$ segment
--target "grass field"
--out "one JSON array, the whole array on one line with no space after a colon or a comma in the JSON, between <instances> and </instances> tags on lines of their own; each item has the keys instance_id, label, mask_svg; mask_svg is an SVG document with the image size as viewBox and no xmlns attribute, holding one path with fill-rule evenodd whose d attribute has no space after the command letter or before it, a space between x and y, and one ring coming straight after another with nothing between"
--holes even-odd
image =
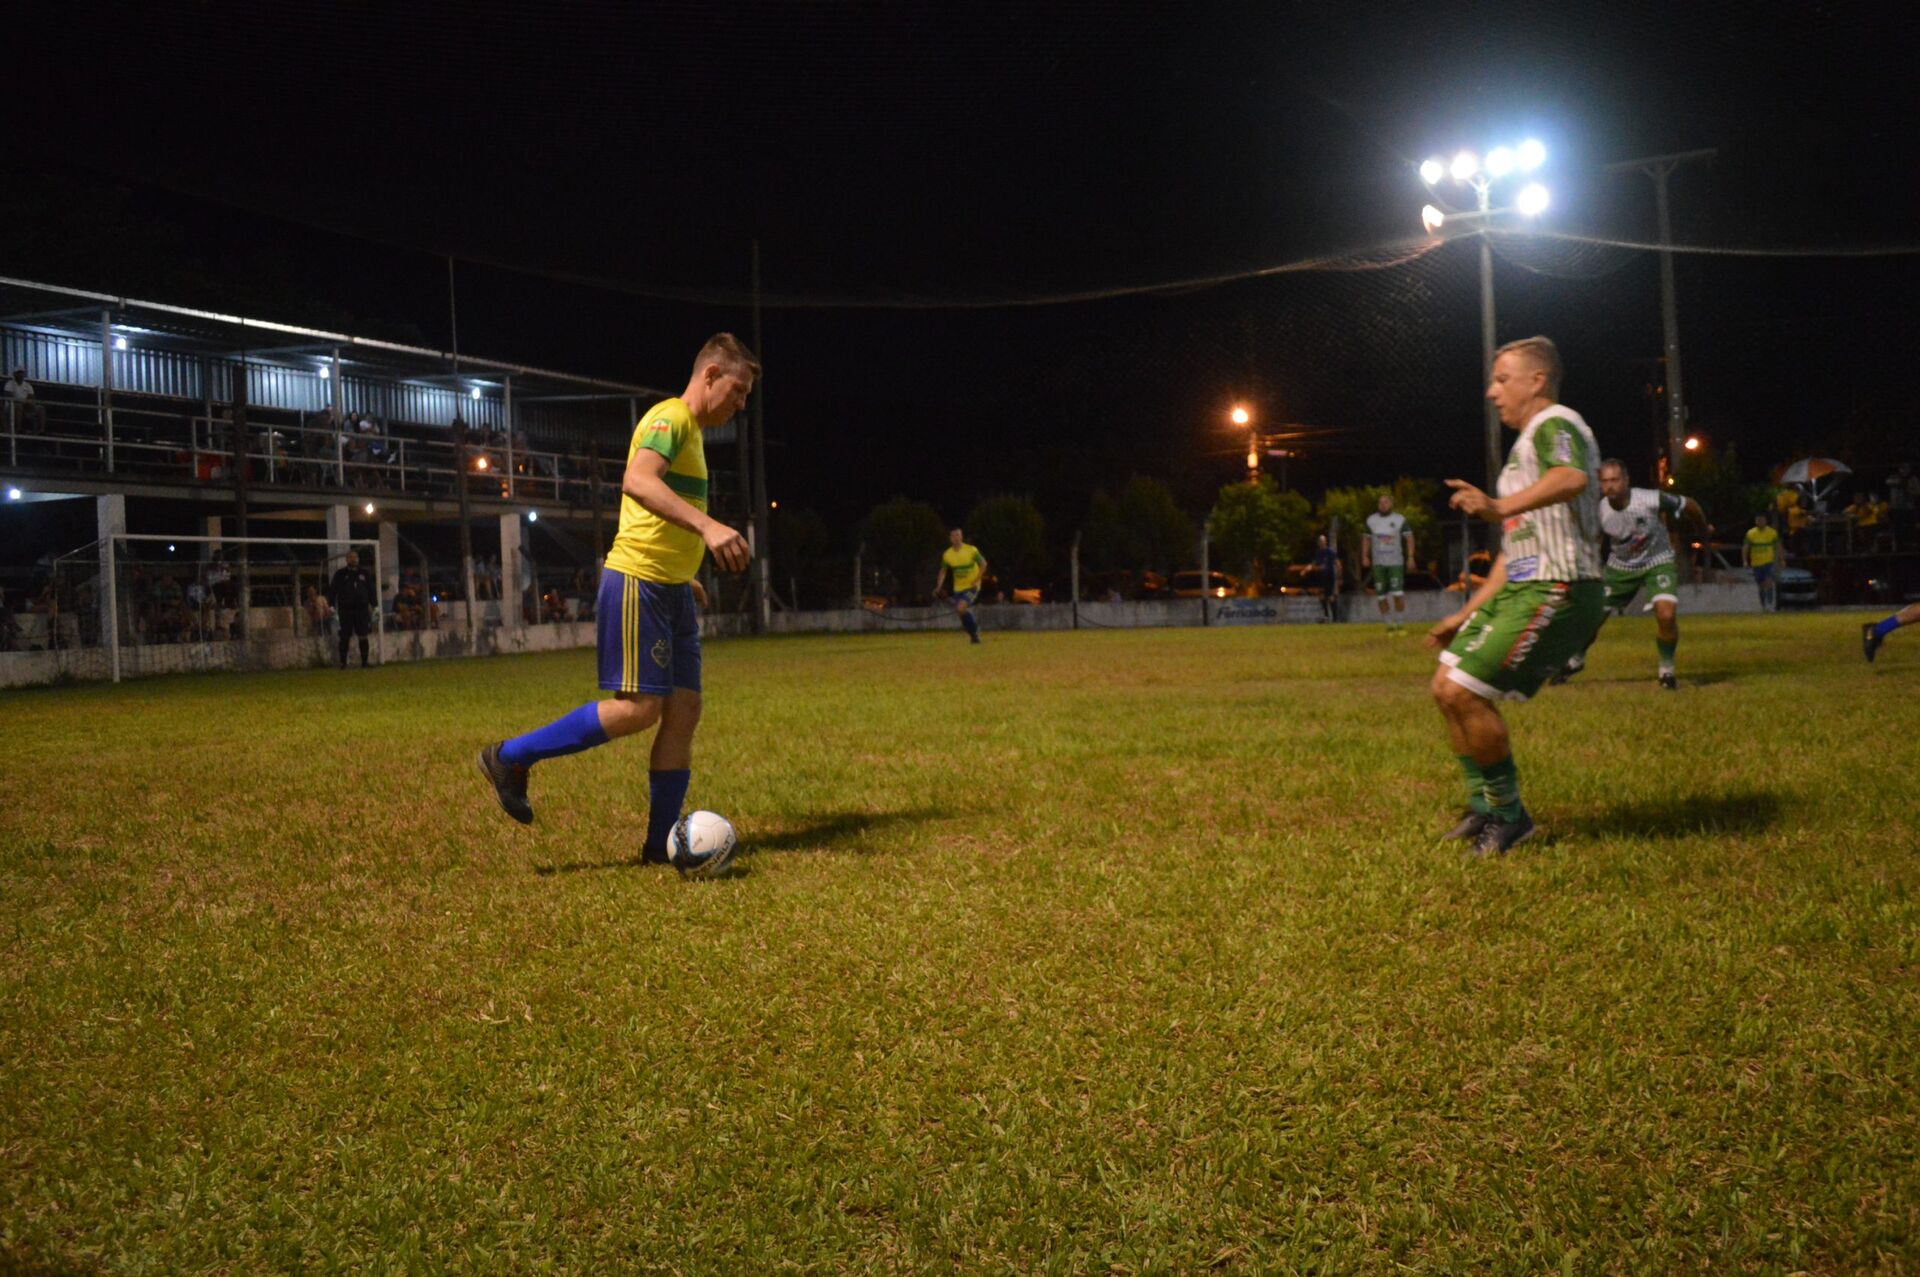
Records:
<instances>
[{"instance_id":1,"label":"grass field","mask_svg":"<svg viewBox=\"0 0 1920 1277\"><path fill-rule=\"evenodd\" d=\"M949 634L714 643L692 800L736 819L743 872L708 884L631 863L645 820L645 745L632 741L538 768L534 829L508 822L474 772L475 748L589 697L590 652L268 676L209 676L5 694L0 847L0 1269L139 1272L314 1270L680 1271L1910 1271L1920 1268L1919 642L1896 635L1874 668L1859 660L1856 617L1685 619L1678 696L1653 687L1650 621L1611 624L1582 679L1510 714L1527 800L1547 834L1504 860L1469 861L1433 840L1458 808L1456 770L1424 688L1432 658L1369 627L998 635L976 650Z\"/></svg>"}]
</instances>

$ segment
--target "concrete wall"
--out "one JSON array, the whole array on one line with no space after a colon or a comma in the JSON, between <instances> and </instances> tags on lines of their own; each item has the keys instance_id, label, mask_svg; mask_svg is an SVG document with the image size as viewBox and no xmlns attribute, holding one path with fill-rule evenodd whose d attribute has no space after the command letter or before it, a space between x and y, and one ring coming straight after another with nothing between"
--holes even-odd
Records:
<instances>
[{"instance_id":1,"label":"concrete wall","mask_svg":"<svg viewBox=\"0 0 1920 1277\"><path fill-rule=\"evenodd\" d=\"M254 643L180 644L122 648L123 677L214 670L301 668L328 665L336 656L333 638L295 638L263 628ZM435 631L388 632L379 642L375 660L392 662L585 648L595 645L595 626L591 621L514 627L485 626L477 631L470 654L463 624L451 616ZM883 613L863 609L773 614L774 634L893 633L958 629L951 611L942 607L891 609ZM78 652L0 652L0 688L52 683L63 677L106 678L106 652L92 648ZM1090 630L1195 626L1201 623L1199 600L1079 604L1079 627ZM1317 623L1318 603L1306 598L1209 600L1210 621L1223 626ZM987 632L1072 629L1075 609L1066 603L1035 606L991 605L976 610ZM1682 615L1758 613L1758 594L1750 583L1681 585ZM1460 605L1460 594L1430 591L1407 595L1407 623L1433 623ZM702 633L716 639L751 634L750 619L742 614L705 617ZM1378 621L1377 603L1364 595L1342 598L1343 619L1359 625Z\"/></svg>"}]
</instances>

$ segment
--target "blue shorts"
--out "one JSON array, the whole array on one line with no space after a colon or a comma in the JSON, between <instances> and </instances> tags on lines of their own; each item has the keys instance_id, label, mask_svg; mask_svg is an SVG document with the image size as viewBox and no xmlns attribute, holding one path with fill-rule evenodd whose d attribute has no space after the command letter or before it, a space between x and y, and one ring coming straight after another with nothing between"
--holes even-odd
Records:
<instances>
[{"instance_id":1,"label":"blue shorts","mask_svg":"<svg viewBox=\"0 0 1920 1277\"><path fill-rule=\"evenodd\" d=\"M979 588L975 587L964 591L955 590L951 597L951 601L956 607L964 605L969 607L973 606L979 595Z\"/></svg>"},{"instance_id":2,"label":"blue shorts","mask_svg":"<svg viewBox=\"0 0 1920 1277\"><path fill-rule=\"evenodd\" d=\"M701 654L698 610L689 584L658 584L603 567L596 608L599 685L604 690L664 696L676 689L701 691Z\"/></svg>"},{"instance_id":3,"label":"blue shorts","mask_svg":"<svg viewBox=\"0 0 1920 1277\"><path fill-rule=\"evenodd\" d=\"M1771 581L1774 575L1774 563L1769 563L1752 566L1754 579L1757 584L1765 584Z\"/></svg>"}]
</instances>

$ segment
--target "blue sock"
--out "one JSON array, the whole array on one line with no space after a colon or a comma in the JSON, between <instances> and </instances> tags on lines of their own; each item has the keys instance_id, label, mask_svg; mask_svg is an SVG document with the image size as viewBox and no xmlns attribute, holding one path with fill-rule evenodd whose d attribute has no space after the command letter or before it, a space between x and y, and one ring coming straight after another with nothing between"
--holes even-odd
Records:
<instances>
[{"instance_id":1,"label":"blue sock","mask_svg":"<svg viewBox=\"0 0 1920 1277\"><path fill-rule=\"evenodd\" d=\"M577 753L605 743L609 738L599 723L598 702L589 702L547 725L502 743L500 757L511 766L530 766L545 759Z\"/></svg>"},{"instance_id":2,"label":"blue sock","mask_svg":"<svg viewBox=\"0 0 1920 1277\"><path fill-rule=\"evenodd\" d=\"M1883 639L1902 626L1897 612L1882 620L1875 626L1874 633L1876 638Z\"/></svg>"},{"instance_id":3,"label":"blue sock","mask_svg":"<svg viewBox=\"0 0 1920 1277\"><path fill-rule=\"evenodd\" d=\"M669 834L679 818L690 782L690 769L650 770L650 804L645 849L658 853L665 851Z\"/></svg>"},{"instance_id":4,"label":"blue sock","mask_svg":"<svg viewBox=\"0 0 1920 1277\"><path fill-rule=\"evenodd\" d=\"M961 621L966 632L972 637L978 637L978 623L972 612L968 611L961 615Z\"/></svg>"}]
</instances>

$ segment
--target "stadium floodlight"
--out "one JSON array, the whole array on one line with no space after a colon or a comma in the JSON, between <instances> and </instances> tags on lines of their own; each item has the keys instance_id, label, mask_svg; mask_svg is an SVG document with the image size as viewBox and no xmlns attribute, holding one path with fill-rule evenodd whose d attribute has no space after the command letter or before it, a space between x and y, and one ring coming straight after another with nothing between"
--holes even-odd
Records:
<instances>
[{"instance_id":1,"label":"stadium floodlight","mask_svg":"<svg viewBox=\"0 0 1920 1277\"><path fill-rule=\"evenodd\" d=\"M1426 204L1421 211L1422 224L1430 234L1438 232L1445 220L1445 215L1439 208L1432 204Z\"/></svg>"},{"instance_id":2,"label":"stadium floodlight","mask_svg":"<svg viewBox=\"0 0 1920 1277\"><path fill-rule=\"evenodd\" d=\"M538 521L539 516L537 510L528 512L528 519L529 523L534 523Z\"/></svg>"},{"instance_id":3,"label":"stadium floodlight","mask_svg":"<svg viewBox=\"0 0 1920 1277\"><path fill-rule=\"evenodd\" d=\"M1249 424L1251 418L1248 409L1243 405L1235 405L1231 411L1230 418L1234 424L1243 426Z\"/></svg>"},{"instance_id":4,"label":"stadium floodlight","mask_svg":"<svg viewBox=\"0 0 1920 1277\"><path fill-rule=\"evenodd\" d=\"M1517 210L1527 216L1537 216L1545 210L1549 203L1549 193L1544 185L1537 183L1530 183L1519 192L1516 202Z\"/></svg>"},{"instance_id":5,"label":"stadium floodlight","mask_svg":"<svg viewBox=\"0 0 1920 1277\"><path fill-rule=\"evenodd\" d=\"M1419 167L1419 174L1423 182L1430 186L1438 184L1446 174L1446 166L1442 160L1436 157L1425 160Z\"/></svg>"},{"instance_id":6,"label":"stadium floodlight","mask_svg":"<svg viewBox=\"0 0 1920 1277\"><path fill-rule=\"evenodd\" d=\"M113 348L117 351L126 351L128 348L128 341L124 335L117 335L113 341Z\"/></svg>"},{"instance_id":7,"label":"stadium floodlight","mask_svg":"<svg viewBox=\"0 0 1920 1277\"><path fill-rule=\"evenodd\" d=\"M22 490L17 487L9 487L7 491L7 499L13 501L17 501L21 499L23 495Z\"/></svg>"},{"instance_id":8,"label":"stadium floodlight","mask_svg":"<svg viewBox=\"0 0 1920 1277\"><path fill-rule=\"evenodd\" d=\"M1497 178L1503 177L1513 170L1517 161L1514 152L1509 148L1501 145L1488 153L1485 163L1486 171L1490 177Z\"/></svg>"},{"instance_id":9,"label":"stadium floodlight","mask_svg":"<svg viewBox=\"0 0 1920 1277\"><path fill-rule=\"evenodd\" d=\"M168 543L167 549L169 553L173 553L176 551L176 547L174 543Z\"/></svg>"},{"instance_id":10,"label":"stadium floodlight","mask_svg":"<svg viewBox=\"0 0 1920 1277\"><path fill-rule=\"evenodd\" d=\"M331 369L328 365L322 364L318 371L319 380L326 381L330 379L331 373Z\"/></svg>"},{"instance_id":11,"label":"stadium floodlight","mask_svg":"<svg viewBox=\"0 0 1920 1277\"><path fill-rule=\"evenodd\" d=\"M471 389L470 396L472 400L479 400L481 397L481 390L477 385Z\"/></svg>"},{"instance_id":12,"label":"stadium floodlight","mask_svg":"<svg viewBox=\"0 0 1920 1277\"><path fill-rule=\"evenodd\" d=\"M1546 149L1542 143L1536 139L1528 139L1519 146L1516 153L1517 166L1523 171L1530 171L1542 165L1546 158Z\"/></svg>"},{"instance_id":13,"label":"stadium floodlight","mask_svg":"<svg viewBox=\"0 0 1920 1277\"><path fill-rule=\"evenodd\" d=\"M1457 154L1451 164L1450 173L1455 181L1465 182L1473 178L1479 171L1480 166L1477 156L1471 151L1463 150Z\"/></svg>"}]
</instances>

